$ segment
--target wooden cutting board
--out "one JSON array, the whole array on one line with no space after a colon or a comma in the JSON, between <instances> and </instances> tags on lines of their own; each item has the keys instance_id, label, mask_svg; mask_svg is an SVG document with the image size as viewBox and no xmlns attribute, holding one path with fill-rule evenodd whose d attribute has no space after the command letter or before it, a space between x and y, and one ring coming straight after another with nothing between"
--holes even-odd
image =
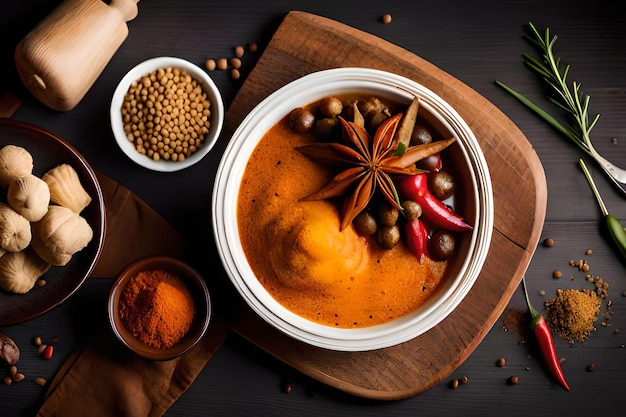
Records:
<instances>
[{"instance_id":1,"label":"wooden cutting board","mask_svg":"<svg viewBox=\"0 0 626 417\"><path fill-rule=\"evenodd\" d=\"M335 352L307 345L282 334L268 325L245 306L231 329L260 348L301 372L347 393L372 399L391 400L406 398L422 392L445 379L471 354L501 315L523 275L538 244L546 213L547 186L542 165L531 145L519 129L501 111L465 84L414 54L377 37L329 19L297 11L287 14L228 110L224 135L229 138L250 110L273 91L298 78L314 71L338 67L367 67L393 72L413 80L432 90L453 106L470 126L478 140L488 163L493 184L495 215L491 248L477 282L463 301L442 323L417 338L393 347L365 352Z\"/></svg>"}]
</instances>

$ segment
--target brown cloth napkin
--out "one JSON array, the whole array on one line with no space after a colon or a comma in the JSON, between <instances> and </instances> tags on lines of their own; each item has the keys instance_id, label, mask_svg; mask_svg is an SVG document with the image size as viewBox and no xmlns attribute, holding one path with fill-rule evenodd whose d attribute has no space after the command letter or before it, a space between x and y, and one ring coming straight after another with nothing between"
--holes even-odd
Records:
<instances>
[{"instance_id":1,"label":"brown cloth napkin","mask_svg":"<svg viewBox=\"0 0 626 417\"><path fill-rule=\"evenodd\" d=\"M115 181L100 173L96 173L99 182L104 196L106 212L106 232L104 248L96 265L90 277L102 277L109 278L116 277L123 268L135 260L143 257L155 255L166 255L181 258L185 252L185 243L179 233L146 203L128 189Z\"/></svg>"},{"instance_id":2,"label":"brown cloth napkin","mask_svg":"<svg viewBox=\"0 0 626 417\"><path fill-rule=\"evenodd\" d=\"M145 360L135 355L118 342L110 331L101 331L84 347L77 350L69 357L51 382L43 405L37 413L37 417L56 417L79 416L102 417L158 417L163 415L167 410L190 386L209 360L222 344L228 329L223 322L213 321L206 336L190 351L181 357L168 361L157 362Z\"/></svg>"},{"instance_id":3,"label":"brown cloth napkin","mask_svg":"<svg viewBox=\"0 0 626 417\"><path fill-rule=\"evenodd\" d=\"M160 417L189 387L226 338L228 327L221 321L213 320L204 338L191 350L181 357L168 361L155 362L143 359L131 352L117 340L110 329L102 330L83 346L74 351L61 367L49 385L43 405L37 413L37 417L56 417L79 416L102 417L118 416L137 417ZM91 277L115 277L124 266L136 259L151 255L165 255L179 257L183 255L185 246L182 237L157 213L135 194L110 178L98 173L98 178L103 190L107 215L107 232L104 249Z\"/></svg>"}]
</instances>

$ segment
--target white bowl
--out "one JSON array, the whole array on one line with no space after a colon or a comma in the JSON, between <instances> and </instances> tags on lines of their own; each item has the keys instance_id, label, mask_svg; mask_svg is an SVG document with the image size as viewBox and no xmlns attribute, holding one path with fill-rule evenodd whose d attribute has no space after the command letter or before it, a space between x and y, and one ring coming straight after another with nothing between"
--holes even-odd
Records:
<instances>
[{"instance_id":1,"label":"white bowl","mask_svg":"<svg viewBox=\"0 0 626 417\"><path fill-rule=\"evenodd\" d=\"M221 95L216 85L206 72L198 66L183 59L174 57L158 57L144 61L133 68L122 78L113 95L110 111L110 115L112 130L117 143L121 149L131 160L144 167L155 171L170 172L185 169L198 162L208 153L215 144L222 129L224 117L224 107ZM129 141L124 131L121 110L125 95L132 82L158 69L168 67L184 69L201 85L211 103L210 127L204 144L195 153L181 161L155 160L138 152L131 141Z\"/></svg>"},{"instance_id":2,"label":"white bowl","mask_svg":"<svg viewBox=\"0 0 626 417\"><path fill-rule=\"evenodd\" d=\"M417 337L438 324L456 308L471 289L481 270L489 249L493 225L493 199L491 182L486 161L473 132L456 111L433 92L413 81L398 75L377 70L361 68L341 68L316 72L303 77L281 88L269 96L250 112L235 132L224 153L218 168L213 195L213 222L215 238L224 267L237 290L252 309L268 323L291 337L315 346L338 351L363 351L389 347ZM457 256L450 262L446 284L421 307L407 315L386 323L369 327L349 329L326 326L308 320L286 309L271 296L257 279L244 254L238 233L237 206L239 186L250 155L266 131L292 110L330 95L339 95L348 93L362 93L408 104L415 95L420 99L420 115L440 132L447 132L458 139L446 151L453 159L461 175L457 179L458 187L465 191L463 207L457 208L462 216L474 226L473 230L462 234L457 243Z\"/></svg>"}]
</instances>

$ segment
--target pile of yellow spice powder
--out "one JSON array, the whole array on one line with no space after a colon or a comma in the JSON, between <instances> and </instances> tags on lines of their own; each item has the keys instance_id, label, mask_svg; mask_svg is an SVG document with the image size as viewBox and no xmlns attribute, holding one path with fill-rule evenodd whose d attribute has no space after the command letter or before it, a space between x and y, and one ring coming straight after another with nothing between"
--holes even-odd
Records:
<instances>
[{"instance_id":1,"label":"pile of yellow spice powder","mask_svg":"<svg viewBox=\"0 0 626 417\"><path fill-rule=\"evenodd\" d=\"M576 341L584 342L596 328L594 323L597 321L600 310L601 301L595 292L587 289L583 290L569 289L564 290L558 289L556 293L556 297L546 301L544 305L546 310L548 323L552 331L557 335L567 340L570 344Z\"/></svg>"}]
</instances>

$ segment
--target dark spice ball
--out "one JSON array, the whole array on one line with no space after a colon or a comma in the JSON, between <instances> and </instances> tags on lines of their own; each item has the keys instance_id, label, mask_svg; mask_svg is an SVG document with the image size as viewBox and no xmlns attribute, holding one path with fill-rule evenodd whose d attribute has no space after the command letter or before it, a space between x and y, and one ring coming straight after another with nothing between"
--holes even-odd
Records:
<instances>
[{"instance_id":1,"label":"dark spice ball","mask_svg":"<svg viewBox=\"0 0 626 417\"><path fill-rule=\"evenodd\" d=\"M453 235L449 232L444 230L438 230L432 234L431 238L428 245L430 254L434 259L439 260L446 260L450 258L453 254L455 249L455 239Z\"/></svg>"},{"instance_id":2,"label":"dark spice ball","mask_svg":"<svg viewBox=\"0 0 626 417\"><path fill-rule=\"evenodd\" d=\"M288 120L289 126L291 130L297 133L306 133L313 129L316 119L314 115L310 110L300 107L298 107L290 112L288 116Z\"/></svg>"},{"instance_id":3,"label":"dark spice ball","mask_svg":"<svg viewBox=\"0 0 626 417\"><path fill-rule=\"evenodd\" d=\"M413 220L419 218L422 214L422 209L421 205L416 202L410 200L406 200L402 205L404 212L405 217L409 220Z\"/></svg>"},{"instance_id":4,"label":"dark spice ball","mask_svg":"<svg viewBox=\"0 0 626 417\"><path fill-rule=\"evenodd\" d=\"M358 234L362 236L369 236L375 234L377 230L377 223L374 217L370 211L364 210L357 215L353 221L353 225Z\"/></svg>"},{"instance_id":5,"label":"dark spice ball","mask_svg":"<svg viewBox=\"0 0 626 417\"><path fill-rule=\"evenodd\" d=\"M377 235L377 241L380 246L385 249L391 249L399 243L400 239L400 230L397 224L392 226L382 226L378 228Z\"/></svg>"},{"instance_id":6,"label":"dark spice ball","mask_svg":"<svg viewBox=\"0 0 626 417\"><path fill-rule=\"evenodd\" d=\"M445 170L440 170L430 174L428 177L428 187L433 194L440 200L445 200L454 194L455 186L455 181L453 177L450 173Z\"/></svg>"},{"instance_id":7,"label":"dark spice ball","mask_svg":"<svg viewBox=\"0 0 626 417\"><path fill-rule=\"evenodd\" d=\"M398 210L387 203L382 203L375 206L375 217L378 222L379 223L385 226L391 226L395 225L398 219L399 215Z\"/></svg>"}]
</instances>

